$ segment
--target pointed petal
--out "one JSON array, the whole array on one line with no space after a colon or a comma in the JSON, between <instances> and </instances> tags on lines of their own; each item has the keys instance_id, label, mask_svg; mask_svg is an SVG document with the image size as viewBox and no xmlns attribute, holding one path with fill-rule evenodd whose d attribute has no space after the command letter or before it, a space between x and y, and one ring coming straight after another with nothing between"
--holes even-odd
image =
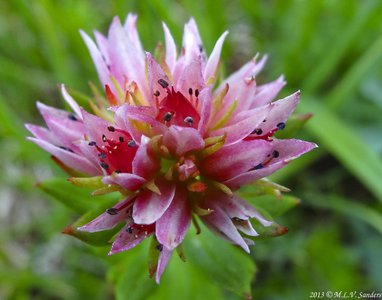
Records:
<instances>
[{"instance_id":1,"label":"pointed petal","mask_svg":"<svg viewBox=\"0 0 382 300\"><path fill-rule=\"evenodd\" d=\"M169 128L165 133L163 137L163 142L170 151L170 152L174 153L179 156L183 155L191 151L201 150L204 146L204 141L199 133L196 129L192 128L182 127L173 125L169 127Z\"/></svg>"},{"instance_id":2,"label":"pointed petal","mask_svg":"<svg viewBox=\"0 0 382 300\"><path fill-rule=\"evenodd\" d=\"M202 163L201 167L204 174L215 179L215 180L222 181L227 180L249 170L250 169L264 161L271 152L273 147L270 142L262 140L254 140L250 141L241 141L235 144L223 147L219 150L205 159Z\"/></svg>"},{"instance_id":3,"label":"pointed petal","mask_svg":"<svg viewBox=\"0 0 382 300\"><path fill-rule=\"evenodd\" d=\"M250 251L247 245L242 237L239 233L229 217L219 206L216 205L212 207L203 207L213 209L212 213L200 217L203 222L212 230L230 241L242 247L245 251L249 253Z\"/></svg>"},{"instance_id":4,"label":"pointed petal","mask_svg":"<svg viewBox=\"0 0 382 300\"><path fill-rule=\"evenodd\" d=\"M234 189L238 188L243 185L253 182L259 179L269 175L273 173L287 164L292 160L313 149L317 147L316 144L304 141L292 139L287 140L274 140L273 145L273 149L279 152L279 157L273 159L267 166L262 169L252 171L244 173L226 181L224 183L230 187Z\"/></svg>"},{"instance_id":5,"label":"pointed petal","mask_svg":"<svg viewBox=\"0 0 382 300\"><path fill-rule=\"evenodd\" d=\"M163 214L170 205L174 197L175 191L175 186L174 184L163 179L158 179L154 182L159 189L161 194L159 196L158 194L148 190L146 190L140 193L135 202L133 210L133 218L135 223L140 224L151 224L158 220Z\"/></svg>"},{"instance_id":6,"label":"pointed petal","mask_svg":"<svg viewBox=\"0 0 382 300\"><path fill-rule=\"evenodd\" d=\"M102 85L109 84L110 86L110 72L106 63L102 55L94 42L84 31L80 30L80 33L88 49L96 68L100 81Z\"/></svg>"},{"instance_id":7,"label":"pointed petal","mask_svg":"<svg viewBox=\"0 0 382 300\"><path fill-rule=\"evenodd\" d=\"M204 80L206 81L211 77L215 76L215 75L218 65L220 58L221 50L225 39L229 31L225 31L221 36L216 43L212 52L207 62L204 72Z\"/></svg>"},{"instance_id":8,"label":"pointed petal","mask_svg":"<svg viewBox=\"0 0 382 300\"><path fill-rule=\"evenodd\" d=\"M172 250L168 250L164 247L159 257L158 264L156 272L156 283L158 284L160 283L160 279L171 257L173 251Z\"/></svg>"},{"instance_id":9,"label":"pointed petal","mask_svg":"<svg viewBox=\"0 0 382 300\"><path fill-rule=\"evenodd\" d=\"M166 248L170 250L175 249L178 245L182 243L190 224L191 218L191 212L187 202L187 198L188 192L182 188L177 187L175 195L173 200L171 204L163 215L156 223L156 236L159 242Z\"/></svg>"},{"instance_id":10,"label":"pointed petal","mask_svg":"<svg viewBox=\"0 0 382 300\"><path fill-rule=\"evenodd\" d=\"M131 227L130 223L125 225L120 231L112 245L109 255L112 255L124 251L126 251L134 247L140 243L146 238L153 234L153 229L149 229L145 230L145 229L136 228L136 226Z\"/></svg>"},{"instance_id":11,"label":"pointed petal","mask_svg":"<svg viewBox=\"0 0 382 300\"><path fill-rule=\"evenodd\" d=\"M59 144L58 140L57 139L53 133L46 128L39 126L31 124L25 124L26 129L32 133L36 138L47 142L53 144Z\"/></svg>"},{"instance_id":12,"label":"pointed petal","mask_svg":"<svg viewBox=\"0 0 382 300\"><path fill-rule=\"evenodd\" d=\"M159 80L163 80L170 84L172 84L171 82L161 67L154 59L150 53L146 52L146 56L148 71L149 90L150 94L149 101L150 101L152 106L155 107L154 94L156 91L160 91L160 96L158 98L158 102L166 96L166 91L158 82Z\"/></svg>"},{"instance_id":13,"label":"pointed petal","mask_svg":"<svg viewBox=\"0 0 382 300\"><path fill-rule=\"evenodd\" d=\"M29 137L28 139L32 141L42 148L56 157L66 165L74 169L87 174L92 175L98 175L102 172L86 158L79 155L66 150L62 149L47 142L39 139Z\"/></svg>"},{"instance_id":14,"label":"pointed petal","mask_svg":"<svg viewBox=\"0 0 382 300\"><path fill-rule=\"evenodd\" d=\"M284 79L284 76L280 76L278 79L272 82L262 85L258 86L256 92L255 96L251 99L251 103L250 108L253 108L268 104L269 103L273 100L285 85L286 83Z\"/></svg>"},{"instance_id":15,"label":"pointed petal","mask_svg":"<svg viewBox=\"0 0 382 300\"><path fill-rule=\"evenodd\" d=\"M82 120L82 114L79 106L77 103L70 95L67 91L64 84L61 84L61 92L64 98L64 99L67 103L72 109L76 114L78 117L78 118Z\"/></svg>"},{"instance_id":16,"label":"pointed petal","mask_svg":"<svg viewBox=\"0 0 382 300\"><path fill-rule=\"evenodd\" d=\"M202 106L201 109L200 116L200 120L198 126L198 130L200 133L203 137L210 119L212 107L212 100L211 89L210 87L206 87L201 91L199 96L199 100Z\"/></svg>"},{"instance_id":17,"label":"pointed petal","mask_svg":"<svg viewBox=\"0 0 382 300\"><path fill-rule=\"evenodd\" d=\"M111 184L118 185L130 191L134 191L140 188L146 181L145 179L141 177L134 174L126 173L122 173L118 174L114 173L113 175L107 176L103 178L102 182L106 184Z\"/></svg>"},{"instance_id":18,"label":"pointed petal","mask_svg":"<svg viewBox=\"0 0 382 300\"><path fill-rule=\"evenodd\" d=\"M126 18L124 25L124 29L125 29L129 38L138 52L143 54L143 49L141 44L137 30L136 21L137 23L137 15L135 14L129 13Z\"/></svg>"},{"instance_id":19,"label":"pointed petal","mask_svg":"<svg viewBox=\"0 0 382 300\"><path fill-rule=\"evenodd\" d=\"M114 214L107 213L108 210L87 224L82 226L76 229L81 231L92 232L97 232L111 229L115 227L119 223L123 221L127 222L128 225L131 225L133 222L129 214L135 195L120 202L113 207L110 211L114 211Z\"/></svg>"},{"instance_id":20,"label":"pointed petal","mask_svg":"<svg viewBox=\"0 0 382 300\"><path fill-rule=\"evenodd\" d=\"M166 55L165 61L171 73L174 71L176 60L177 55L177 51L175 43L173 38L168 28L165 23L162 23L163 28L165 37L165 41Z\"/></svg>"}]
</instances>

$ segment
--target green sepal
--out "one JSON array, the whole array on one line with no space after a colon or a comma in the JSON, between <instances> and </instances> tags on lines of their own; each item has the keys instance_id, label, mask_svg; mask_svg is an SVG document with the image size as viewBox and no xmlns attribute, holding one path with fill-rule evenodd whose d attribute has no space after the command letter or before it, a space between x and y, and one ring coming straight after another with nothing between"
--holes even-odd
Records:
<instances>
[{"instance_id":1,"label":"green sepal","mask_svg":"<svg viewBox=\"0 0 382 300\"><path fill-rule=\"evenodd\" d=\"M93 192L93 189L85 188L81 188L74 185L68 181L64 178L54 178L44 181L40 182L36 184L36 186L52 197L65 205L69 208L81 214L85 213L96 206L100 203L111 200L117 201L121 196L119 193L111 193L111 194L94 197L90 194Z\"/></svg>"},{"instance_id":2,"label":"green sepal","mask_svg":"<svg viewBox=\"0 0 382 300\"><path fill-rule=\"evenodd\" d=\"M297 133L301 130L306 123L313 115L312 113L306 113L302 114L295 114L289 117L288 122L287 120L286 126L284 130L280 130L275 133L275 137L281 139L287 139L295 137Z\"/></svg>"},{"instance_id":3,"label":"green sepal","mask_svg":"<svg viewBox=\"0 0 382 300\"><path fill-rule=\"evenodd\" d=\"M96 207L92 209L83 215L76 221L72 224L66 227L62 232L69 235L73 236L86 243L95 246L104 246L110 244L110 241L115 234L123 227L123 223L119 224L113 229L90 233L91 232L81 231L76 228L85 225L100 215L105 212L105 210L115 205L116 201L111 199L109 199Z\"/></svg>"}]
</instances>

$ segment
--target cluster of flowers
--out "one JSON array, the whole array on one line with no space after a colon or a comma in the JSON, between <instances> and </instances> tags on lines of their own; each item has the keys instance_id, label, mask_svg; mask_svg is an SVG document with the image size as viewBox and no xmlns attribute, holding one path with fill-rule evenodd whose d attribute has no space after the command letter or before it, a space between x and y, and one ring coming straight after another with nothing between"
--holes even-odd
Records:
<instances>
[{"instance_id":1,"label":"cluster of flowers","mask_svg":"<svg viewBox=\"0 0 382 300\"><path fill-rule=\"evenodd\" d=\"M157 60L142 48L136 28L136 15L129 14L123 25L117 17L112 21L107 37L95 31L95 42L85 33L81 32L95 65L101 82L105 89L105 102L92 103L93 115L81 108L62 85L62 95L72 109L72 113L50 107L41 103L37 104L48 128L28 124L27 128L34 136L31 140L50 153L61 166L82 175L101 179L104 189L119 190L126 198L78 230L92 232L111 229L121 222L125 224L113 241L110 254L128 250L150 236L154 236L158 243L159 256L156 267L156 278L158 282L173 251L181 244L192 221L196 221L196 216L212 231L248 252L251 241L248 237L258 235L249 219L254 218L266 227L273 223L267 220L245 201L233 193L242 186L252 183L276 171L292 160L316 147L313 143L292 139L278 139L273 136L279 130L284 129L286 120L298 104L300 96L299 91L279 101L272 101L285 84L283 77L267 84L257 85L255 77L265 65L266 57L258 60L257 56L219 84L215 85L221 50L227 31L219 38L211 54L207 58L196 24L192 18L185 26L181 51L178 55L173 38L164 23L165 48Z\"/></svg>"}]
</instances>

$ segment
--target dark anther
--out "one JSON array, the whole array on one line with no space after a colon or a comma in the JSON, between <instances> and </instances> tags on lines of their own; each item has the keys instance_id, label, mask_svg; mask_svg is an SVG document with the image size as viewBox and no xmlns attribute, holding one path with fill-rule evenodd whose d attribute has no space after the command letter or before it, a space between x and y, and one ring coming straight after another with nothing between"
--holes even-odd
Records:
<instances>
[{"instance_id":1,"label":"dark anther","mask_svg":"<svg viewBox=\"0 0 382 300\"><path fill-rule=\"evenodd\" d=\"M107 141L107 139L105 135L103 133L102 137L102 141L105 142Z\"/></svg>"},{"instance_id":2,"label":"dark anther","mask_svg":"<svg viewBox=\"0 0 382 300\"><path fill-rule=\"evenodd\" d=\"M264 131L260 128L258 128L252 131L254 132L251 133L254 133L258 135L261 135L263 132Z\"/></svg>"},{"instance_id":3,"label":"dark anther","mask_svg":"<svg viewBox=\"0 0 382 300\"><path fill-rule=\"evenodd\" d=\"M163 118L164 120L164 121L168 122L171 121L172 117L172 113L170 112L166 112L166 113Z\"/></svg>"},{"instance_id":4,"label":"dark anther","mask_svg":"<svg viewBox=\"0 0 382 300\"><path fill-rule=\"evenodd\" d=\"M163 246L164 245L161 244L157 245L156 249L157 248L161 253L163 249Z\"/></svg>"},{"instance_id":5,"label":"dark anther","mask_svg":"<svg viewBox=\"0 0 382 300\"><path fill-rule=\"evenodd\" d=\"M96 142L94 141L92 141L87 144L90 146L95 146L96 144Z\"/></svg>"},{"instance_id":6,"label":"dark anther","mask_svg":"<svg viewBox=\"0 0 382 300\"><path fill-rule=\"evenodd\" d=\"M108 128L107 128L110 132L114 132L115 130L116 129L112 126L108 126Z\"/></svg>"},{"instance_id":7,"label":"dark anther","mask_svg":"<svg viewBox=\"0 0 382 300\"><path fill-rule=\"evenodd\" d=\"M105 153L100 153L98 154L99 158L104 159L107 157Z\"/></svg>"},{"instance_id":8,"label":"dark anther","mask_svg":"<svg viewBox=\"0 0 382 300\"><path fill-rule=\"evenodd\" d=\"M199 95L199 90L197 88L195 91L195 96L198 97Z\"/></svg>"},{"instance_id":9,"label":"dark anther","mask_svg":"<svg viewBox=\"0 0 382 300\"><path fill-rule=\"evenodd\" d=\"M132 147L131 148L136 146L136 144L134 140L129 140L127 143L128 147Z\"/></svg>"},{"instance_id":10,"label":"dark anther","mask_svg":"<svg viewBox=\"0 0 382 300\"><path fill-rule=\"evenodd\" d=\"M69 114L68 117L69 119L73 121L77 121L77 117L73 114Z\"/></svg>"},{"instance_id":11,"label":"dark anther","mask_svg":"<svg viewBox=\"0 0 382 300\"><path fill-rule=\"evenodd\" d=\"M200 53L201 52L203 52L203 47L200 43L200 45L198 45Z\"/></svg>"},{"instance_id":12,"label":"dark anther","mask_svg":"<svg viewBox=\"0 0 382 300\"><path fill-rule=\"evenodd\" d=\"M67 151L71 152L75 152L71 149L63 146L59 146L59 148L60 148Z\"/></svg>"},{"instance_id":13,"label":"dark anther","mask_svg":"<svg viewBox=\"0 0 382 300\"><path fill-rule=\"evenodd\" d=\"M105 168L105 170L109 168L109 165L104 162L101 162L100 165L104 170Z\"/></svg>"},{"instance_id":14,"label":"dark anther","mask_svg":"<svg viewBox=\"0 0 382 300\"><path fill-rule=\"evenodd\" d=\"M258 170L263 168L264 167L263 164L259 164L257 165L252 169L254 170Z\"/></svg>"},{"instance_id":15,"label":"dark anther","mask_svg":"<svg viewBox=\"0 0 382 300\"><path fill-rule=\"evenodd\" d=\"M112 215L117 215L119 211L117 210L119 209L112 207L114 208L109 208L105 211L109 214Z\"/></svg>"},{"instance_id":16,"label":"dark anther","mask_svg":"<svg viewBox=\"0 0 382 300\"><path fill-rule=\"evenodd\" d=\"M125 230L130 234L134 233L133 232L133 229L130 227L129 227Z\"/></svg>"},{"instance_id":17,"label":"dark anther","mask_svg":"<svg viewBox=\"0 0 382 300\"><path fill-rule=\"evenodd\" d=\"M184 122L190 125L194 125L193 124L194 121L192 117L188 116L184 119Z\"/></svg>"},{"instance_id":18,"label":"dark anther","mask_svg":"<svg viewBox=\"0 0 382 300\"><path fill-rule=\"evenodd\" d=\"M169 84L168 83L168 82L163 79L159 79L158 82L158 84L162 86L163 88L167 88Z\"/></svg>"},{"instance_id":19,"label":"dark anther","mask_svg":"<svg viewBox=\"0 0 382 300\"><path fill-rule=\"evenodd\" d=\"M122 144L124 141L124 137L120 136L119 139L119 140Z\"/></svg>"},{"instance_id":20,"label":"dark anther","mask_svg":"<svg viewBox=\"0 0 382 300\"><path fill-rule=\"evenodd\" d=\"M276 150L275 149L272 153L272 156L275 158L279 157L279 152Z\"/></svg>"},{"instance_id":21,"label":"dark anther","mask_svg":"<svg viewBox=\"0 0 382 300\"><path fill-rule=\"evenodd\" d=\"M188 88L190 89L188 90L190 97L193 93L193 92L192 88Z\"/></svg>"},{"instance_id":22,"label":"dark anther","mask_svg":"<svg viewBox=\"0 0 382 300\"><path fill-rule=\"evenodd\" d=\"M266 122L266 119L265 119L261 122Z\"/></svg>"},{"instance_id":23,"label":"dark anther","mask_svg":"<svg viewBox=\"0 0 382 300\"><path fill-rule=\"evenodd\" d=\"M283 130L286 126L287 125L283 122L281 122L276 125L279 130Z\"/></svg>"},{"instance_id":24,"label":"dark anther","mask_svg":"<svg viewBox=\"0 0 382 300\"><path fill-rule=\"evenodd\" d=\"M157 97L160 96L160 92L158 91L159 90L155 91L153 95Z\"/></svg>"}]
</instances>

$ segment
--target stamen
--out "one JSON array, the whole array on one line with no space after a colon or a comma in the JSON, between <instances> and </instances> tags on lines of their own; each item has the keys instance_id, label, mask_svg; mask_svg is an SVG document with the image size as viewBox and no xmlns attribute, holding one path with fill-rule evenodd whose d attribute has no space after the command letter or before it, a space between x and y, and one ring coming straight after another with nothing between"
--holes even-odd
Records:
<instances>
[{"instance_id":1,"label":"stamen","mask_svg":"<svg viewBox=\"0 0 382 300\"><path fill-rule=\"evenodd\" d=\"M107 213L110 215L117 215L119 211L118 209L113 207L114 208L110 208L106 210L106 214Z\"/></svg>"},{"instance_id":2,"label":"stamen","mask_svg":"<svg viewBox=\"0 0 382 300\"><path fill-rule=\"evenodd\" d=\"M103 169L107 170L109 167L109 165L104 162L101 162L100 165Z\"/></svg>"},{"instance_id":3,"label":"stamen","mask_svg":"<svg viewBox=\"0 0 382 300\"><path fill-rule=\"evenodd\" d=\"M166 113L163 118L165 120L163 121L170 122L171 121L173 114L170 112L166 112Z\"/></svg>"},{"instance_id":4,"label":"stamen","mask_svg":"<svg viewBox=\"0 0 382 300\"><path fill-rule=\"evenodd\" d=\"M87 144L90 146L96 146L96 142L94 141L92 141Z\"/></svg>"},{"instance_id":5,"label":"stamen","mask_svg":"<svg viewBox=\"0 0 382 300\"><path fill-rule=\"evenodd\" d=\"M115 128L112 126L108 126L107 129L111 132L115 132Z\"/></svg>"},{"instance_id":6,"label":"stamen","mask_svg":"<svg viewBox=\"0 0 382 300\"><path fill-rule=\"evenodd\" d=\"M159 79L158 82L158 84L162 86L163 88L167 88L169 86L168 82L163 79Z\"/></svg>"},{"instance_id":7,"label":"stamen","mask_svg":"<svg viewBox=\"0 0 382 300\"><path fill-rule=\"evenodd\" d=\"M190 97L193 93L193 92L192 88L188 88L190 89L188 90Z\"/></svg>"},{"instance_id":8,"label":"stamen","mask_svg":"<svg viewBox=\"0 0 382 300\"><path fill-rule=\"evenodd\" d=\"M120 136L119 139L119 140L122 144L124 141L124 137Z\"/></svg>"},{"instance_id":9,"label":"stamen","mask_svg":"<svg viewBox=\"0 0 382 300\"><path fill-rule=\"evenodd\" d=\"M103 133L102 137L102 141L105 142L107 141L107 139L105 135Z\"/></svg>"},{"instance_id":10,"label":"stamen","mask_svg":"<svg viewBox=\"0 0 382 300\"><path fill-rule=\"evenodd\" d=\"M160 95L160 92L158 90L154 92L156 93L152 94L157 97L161 96Z\"/></svg>"},{"instance_id":11,"label":"stamen","mask_svg":"<svg viewBox=\"0 0 382 300\"><path fill-rule=\"evenodd\" d=\"M195 96L198 97L199 95L199 90L197 88L195 91Z\"/></svg>"},{"instance_id":12,"label":"stamen","mask_svg":"<svg viewBox=\"0 0 382 300\"><path fill-rule=\"evenodd\" d=\"M133 229L130 227L129 227L125 230L130 234L134 233L133 232Z\"/></svg>"},{"instance_id":13,"label":"stamen","mask_svg":"<svg viewBox=\"0 0 382 300\"><path fill-rule=\"evenodd\" d=\"M135 141L133 140L129 140L127 144L129 148L130 147L135 147L136 145Z\"/></svg>"},{"instance_id":14,"label":"stamen","mask_svg":"<svg viewBox=\"0 0 382 300\"><path fill-rule=\"evenodd\" d=\"M275 149L272 153L273 158L275 158L279 157L279 152L276 150Z\"/></svg>"},{"instance_id":15,"label":"stamen","mask_svg":"<svg viewBox=\"0 0 382 300\"><path fill-rule=\"evenodd\" d=\"M256 128L258 129L253 130L252 134L254 134L254 133L258 135L261 135L263 132L264 131L260 128Z\"/></svg>"},{"instance_id":16,"label":"stamen","mask_svg":"<svg viewBox=\"0 0 382 300\"><path fill-rule=\"evenodd\" d=\"M161 244L157 245L156 249L157 248L161 253L163 250L163 246L164 245Z\"/></svg>"},{"instance_id":17,"label":"stamen","mask_svg":"<svg viewBox=\"0 0 382 300\"><path fill-rule=\"evenodd\" d=\"M287 125L283 122L281 122L276 125L279 130L283 130L286 126Z\"/></svg>"},{"instance_id":18,"label":"stamen","mask_svg":"<svg viewBox=\"0 0 382 300\"><path fill-rule=\"evenodd\" d=\"M69 114L68 117L70 120L74 121L78 121L77 117L73 114Z\"/></svg>"},{"instance_id":19,"label":"stamen","mask_svg":"<svg viewBox=\"0 0 382 300\"><path fill-rule=\"evenodd\" d=\"M184 120L184 122L191 126L192 126L194 121L192 117L191 116L187 116Z\"/></svg>"},{"instance_id":20,"label":"stamen","mask_svg":"<svg viewBox=\"0 0 382 300\"><path fill-rule=\"evenodd\" d=\"M264 167L263 164L261 164L261 163L257 165L251 169L250 170L250 171L254 170L258 170L263 168Z\"/></svg>"},{"instance_id":21,"label":"stamen","mask_svg":"<svg viewBox=\"0 0 382 300\"><path fill-rule=\"evenodd\" d=\"M104 153L99 153L98 156L102 159L104 159L108 156Z\"/></svg>"}]
</instances>

